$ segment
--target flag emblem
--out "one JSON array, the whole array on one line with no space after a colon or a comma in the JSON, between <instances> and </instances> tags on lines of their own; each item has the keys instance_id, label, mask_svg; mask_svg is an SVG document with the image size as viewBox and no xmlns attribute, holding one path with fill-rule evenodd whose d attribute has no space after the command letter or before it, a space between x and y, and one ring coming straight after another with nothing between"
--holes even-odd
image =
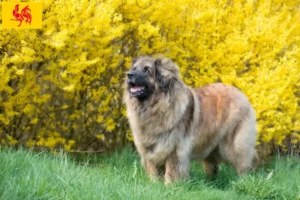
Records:
<instances>
[{"instance_id":1,"label":"flag emblem","mask_svg":"<svg viewBox=\"0 0 300 200\"><path fill-rule=\"evenodd\" d=\"M2 27L5 28L13 28L17 29L24 28L30 28L37 29L42 28L42 3L30 2L2 2Z\"/></svg>"}]
</instances>

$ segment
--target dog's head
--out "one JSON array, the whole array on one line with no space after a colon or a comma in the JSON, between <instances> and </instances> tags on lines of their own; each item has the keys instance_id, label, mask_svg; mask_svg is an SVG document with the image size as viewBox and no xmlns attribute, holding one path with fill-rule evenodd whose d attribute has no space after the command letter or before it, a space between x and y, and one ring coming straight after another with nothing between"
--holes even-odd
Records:
<instances>
[{"instance_id":1,"label":"dog's head","mask_svg":"<svg viewBox=\"0 0 300 200\"><path fill-rule=\"evenodd\" d=\"M126 78L127 85L127 89L131 96L140 99L138 100L143 100L155 93L168 93L172 88L175 82L179 80L179 70L176 64L173 63L170 59L164 58L154 58L145 56L143 57L139 57L133 60L131 68L127 74L127 80Z\"/></svg>"}]
</instances>

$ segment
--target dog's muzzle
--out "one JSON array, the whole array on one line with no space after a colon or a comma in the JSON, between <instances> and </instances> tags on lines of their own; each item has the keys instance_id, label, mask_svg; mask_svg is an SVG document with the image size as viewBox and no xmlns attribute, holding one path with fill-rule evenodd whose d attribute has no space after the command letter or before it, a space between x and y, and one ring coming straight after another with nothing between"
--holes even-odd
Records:
<instances>
[{"instance_id":1,"label":"dog's muzzle","mask_svg":"<svg viewBox=\"0 0 300 200\"><path fill-rule=\"evenodd\" d=\"M127 74L128 78L128 82L129 90L132 96L139 98L140 98L144 97L148 95L147 92L148 85L147 81L147 77L145 73L139 72L133 71L135 72L130 72Z\"/></svg>"}]
</instances>

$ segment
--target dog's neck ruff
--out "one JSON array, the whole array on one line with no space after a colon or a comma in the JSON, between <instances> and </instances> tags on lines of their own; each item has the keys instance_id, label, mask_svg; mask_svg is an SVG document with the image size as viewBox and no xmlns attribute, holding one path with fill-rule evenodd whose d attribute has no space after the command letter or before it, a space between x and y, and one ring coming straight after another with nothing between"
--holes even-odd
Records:
<instances>
[{"instance_id":1,"label":"dog's neck ruff","mask_svg":"<svg viewBox=\"0 0 300 200\"><path fill-rule=\"evenodd\" d=\"M154 94L148 99L141 101L135 98L131 98L131 103L127 106L132 106L133 109L137 117L138 123L142 131L143 132L147 130L151 131L153 135L154 134L159 134L163 132L167 132L173 129L182 119L188 107L190 95L190 89L182 84L183 87L176 87L177 90L171 91L167 93L160 93L160 95L156 95ZM164 129L160 128L164 126Z\"/></svg>"}]
</instances>

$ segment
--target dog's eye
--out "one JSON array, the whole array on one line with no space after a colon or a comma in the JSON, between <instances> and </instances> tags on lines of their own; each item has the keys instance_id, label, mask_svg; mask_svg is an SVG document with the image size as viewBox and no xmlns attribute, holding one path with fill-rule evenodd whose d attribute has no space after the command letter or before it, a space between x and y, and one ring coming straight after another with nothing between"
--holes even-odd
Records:
<instances>
[{"instance_id":1,"label":"dog's eye","mask_svg":"<svg viewBox=\"0 0 300 200\"><path fill-rule=\"evenodd\" d=\"M148 72L149 74L150 71L149 66L144 66L143 70L145 71L143 72Z\"/></svg>"},{"instance_id":2,"label":"dog's eye","mask_svg":"<svg viewBox=\"0 0 300 200\"><path fill-rule=\"evenodd\" d=\"M133 67L133 70L136 70L136 67Z\"/></svg>"}]
</instances>

